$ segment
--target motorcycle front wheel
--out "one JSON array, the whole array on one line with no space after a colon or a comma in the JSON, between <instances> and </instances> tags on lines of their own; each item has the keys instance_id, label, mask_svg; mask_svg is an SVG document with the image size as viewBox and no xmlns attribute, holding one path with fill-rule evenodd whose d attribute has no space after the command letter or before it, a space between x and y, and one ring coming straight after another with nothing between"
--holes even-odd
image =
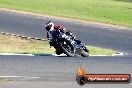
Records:
<instances>
[{"instance_id":1,"label":"motorcycle front wheel","mask_svg":"<svg viewBox=\"0 0 132 88\"><path fill-rule=\"evenodd\" d=\"M63 51L66 55L70 57L74 57L75 56L73 48L71 44L67 42L63 43L60 45L60 46Z\"/></svg>"}]
</instances>

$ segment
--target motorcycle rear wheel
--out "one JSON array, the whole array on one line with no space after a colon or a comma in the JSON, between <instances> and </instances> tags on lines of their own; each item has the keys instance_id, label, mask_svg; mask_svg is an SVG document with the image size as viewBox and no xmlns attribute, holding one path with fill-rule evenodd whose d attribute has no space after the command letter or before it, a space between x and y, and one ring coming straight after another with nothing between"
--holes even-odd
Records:
<instances>
[{"instance_id":1,"label":"motorcycle rear wheel","mask_svg":"<svg viewBox=\"0 0 132 88\"><path fill-rule=\"evenodd\" d=\"M81 51L81 56L86 57L90 56L89 55L89 51L83 44Z\"/></svg>"},{"instance_id":2,"label":"motorcycle rear wheel","mask_svg":"<svg viewBox=\"0 0 132 88\"><path fill-rule=\"evenodd\" d=\"M89 53L83 50L81 50L81 56L86 57L90 56L89 55Z\"/></svg>"}]
</instances>

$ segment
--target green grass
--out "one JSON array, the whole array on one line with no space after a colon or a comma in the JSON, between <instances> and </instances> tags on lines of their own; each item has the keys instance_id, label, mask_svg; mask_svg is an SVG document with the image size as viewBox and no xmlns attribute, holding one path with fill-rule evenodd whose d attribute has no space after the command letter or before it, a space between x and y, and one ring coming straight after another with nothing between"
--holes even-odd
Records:
<instances>
[{"instance_id":1,"label":"green grass","mask_svg":"<svg viewBox=\"0 0 132 88\"><path fill-rule=\"evenodd\" d=\"M89 50L91 55L106 55L111 56L112 54L116 54L117 52L113 50L107 49L96 47L91 46L87 46L87 47Z\"/></svg>"},{"instance_id":2,"label":"green grass","mask_svg":"<svg viewBox=\"0 0 132 88\"><path fill-rule=\"evenodd\" d=\"M4 84L9 82L9 80L7 80L0 78L0 84Z\"/></svg>"},{"instance_id":3,"label":"green grass","mask_svg":"<svg viewBox=\"0 0 132 88\"><path fill-rule=\"evenodd\" d=\"M57 16L65 17L70 18L74 18L78 19L89 20L93 21L109 23L114 24L121 25L125 26L132 27L132 0L0 0L0 8L7 8L21 10L29 11L43 14Z\"/></svg>"},{"instance_id":4,"label":"green grass","mask_svg":"<svg viewBox=\"0 0 132 88\"><path fill-rule=\"evenodd\" d=\"M0 53L9 53L24 54L31 54L29 53L34 54L55 54L55 50L54 48L50 48L49 43L48 45L48 41L33 40L29 40L23 39L22 38L8 35L9 36L1 34L0 35ZM111 55L116 53L116 51L105 49L95 47L89 46L88 47L90 51L90 54L95 55L99 54L102 55Z\"/></svg>"},{"instance_id":5,"label":"green grass","mask_svg":"<svg viewBox=\"0 0 132 88\"><path fill-rule=\"evenodd\" d=\"M47 41L43 41L31 40L22 39L18 37L13 36L9 36L0 34L0 53L9 53L24 54L30 54L28 53L37 54L50 54L54 53L54 49L52 47L51 49Z\"/></svg>"}]
</instances>

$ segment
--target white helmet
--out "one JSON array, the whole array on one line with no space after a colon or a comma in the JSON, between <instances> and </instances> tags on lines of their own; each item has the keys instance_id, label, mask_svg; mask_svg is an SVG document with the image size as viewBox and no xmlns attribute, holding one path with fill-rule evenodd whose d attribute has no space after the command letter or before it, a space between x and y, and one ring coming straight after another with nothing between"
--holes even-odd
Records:
<instances>
[{"instance_id":1,"label":"white helmet","mask_svg":"<svg viewBox=\"0 0 132 88\"><path fill-rule=\"evenodd\" d=\"M52 30L54 30L54 23L50 21L48 21L45 26L45 27L47 31Z\"/></svg>"}]
</instances>

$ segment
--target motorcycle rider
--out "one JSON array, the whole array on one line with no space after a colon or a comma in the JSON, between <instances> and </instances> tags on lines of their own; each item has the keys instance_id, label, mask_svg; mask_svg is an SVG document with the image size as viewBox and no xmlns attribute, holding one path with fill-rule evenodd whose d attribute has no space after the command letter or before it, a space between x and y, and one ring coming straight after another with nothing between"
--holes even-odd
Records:
<instances>
[{"instance_id":1,"label":"motorcycle rider","mask_svg":"<svg viewBox=\"0 0 132 88\"><path fill-rule=\"evenodd\" d=\"M53 23L54 22L48 21L45 26L45 27L47 31L47 37L49 41L50 46L54 46L55 44L55 40L56 36L54 35L58 35L56 34L60 32L60 30L58 29L65 30L65 28ZM62 31L61 30L61 32L62 32Z\"/></svg>"},{"instance_id":2,"label":"motorcycle rider","mask_svg":"<svg viewBox=\"0 0 132 88\"><path fill-rule=\"evenodd\" d=\"M56 33L61 33L64 37L65 39L67 36L70 37L75 40L75 43L76 41L78 45L79 44L82 42L76 38L74 34L70 31L67 31L66 33L66 28L62 26L52 23L54 22L48 21L45 26L45 27L47 31L47 37L49 41L50 46L54 46L55 44L55 40L56 36L54 36L58 34Z\"/></svg>"}]
</instances>

